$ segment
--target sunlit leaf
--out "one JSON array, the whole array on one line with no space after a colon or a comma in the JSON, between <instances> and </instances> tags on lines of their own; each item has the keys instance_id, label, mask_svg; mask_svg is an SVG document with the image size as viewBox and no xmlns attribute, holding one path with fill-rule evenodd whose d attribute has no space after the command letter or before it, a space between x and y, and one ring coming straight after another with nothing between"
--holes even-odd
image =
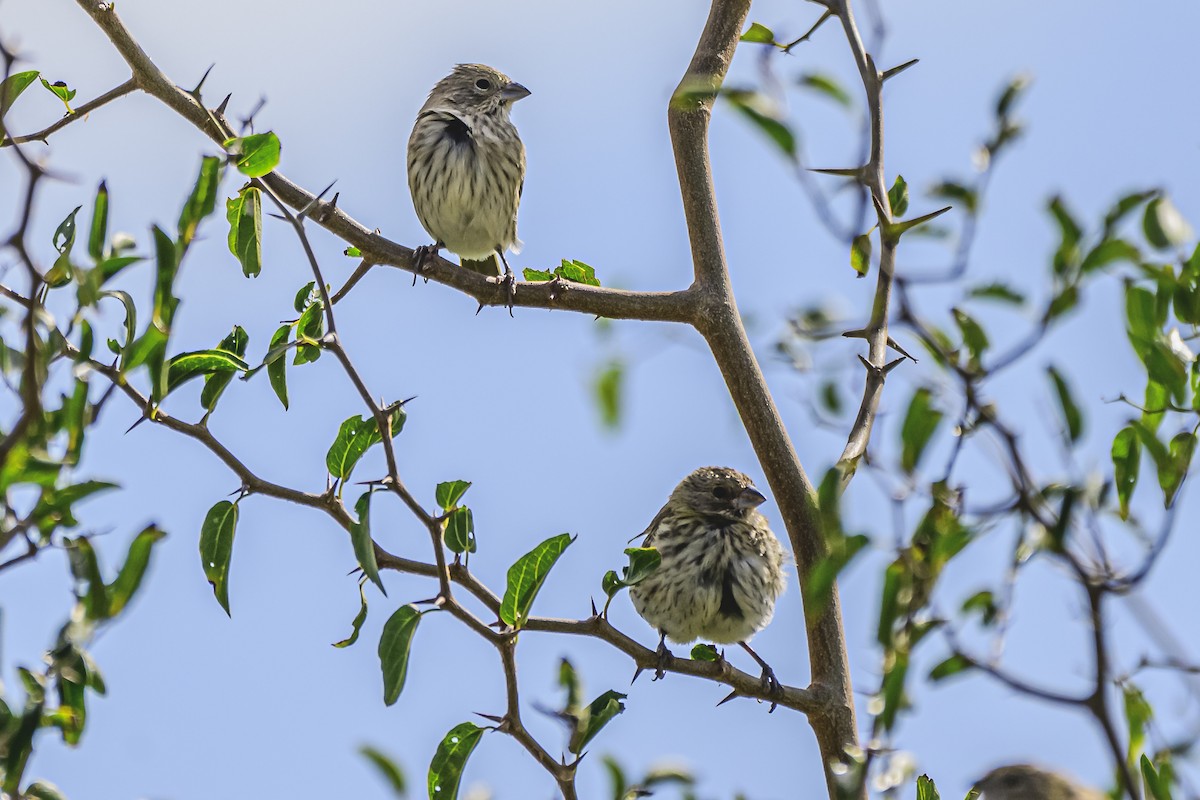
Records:
<instances>
[{"instance_id":1,"label":"sunlit leaf","mask_svg":"<svg viewBox=\"0 0 1200 800\"><path fill-rule=\"evenodd\" d=\"M225 149L236 158L237 169L248 177L257 178L265 176L277 167L280 160L281 146L278 138L273 131L225 140L224 145Z\"/></svg>"},{"instance_id":2,"label":"sunlit leaf","mask_svg":"<svg viewBox=\"0 0 1200 800\"><path fill-rule=\"evenodd\" d=\"M441 509L447 511L457 506L458 502L473 483L462 480L455 480L438 484L435 491L436 502Z\"/></svg>"}]
</instances>

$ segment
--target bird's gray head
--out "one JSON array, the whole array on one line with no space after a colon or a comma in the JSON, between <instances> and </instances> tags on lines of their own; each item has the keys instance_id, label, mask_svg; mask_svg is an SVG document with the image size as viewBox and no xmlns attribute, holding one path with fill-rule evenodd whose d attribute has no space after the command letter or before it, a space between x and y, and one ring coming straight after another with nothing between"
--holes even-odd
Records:
<instances>
[{"instance_id":1,"label":"bird's gray head","mask_svg":"<svg viewBox=\"0 0 1200 800\"><path fill-rule=\"evenodd\" d=\"M478 64L459 64L451 73L436 84L431 92L426 105L446 105L458 110L489 114L500 112L507 113L514 102L529 95L530 91L520 84L512 81L504 74L489 66Z\"/></svg>"},{"instance_id":2,"label":"bird's gray head","mask_svg":"<svg viewBox=\"0 0 1200 800\"><path fill-rule=\"evenodd\" d=\"M672 494L671 499L680 502L693 511L705 515L716 515L738 520L747 518L767 498L756 489L748 476L733 469L720 467L704 467L694 471L679 484Z\"/></svg>"},{"instance_id":3,"label":"bird's gray head","mask_svg":"<svg viewBox=\"0 0 1200 800\"><path fill-rule=\"evenodd\" d=\"M1101 797L1100 793L1077 785L1068 779L1049 771L1025 764L1018 764L999 767L991 771L976 783L974 789L982 793L981 800L1090 800Z\"/></svg>"}]
</instances>

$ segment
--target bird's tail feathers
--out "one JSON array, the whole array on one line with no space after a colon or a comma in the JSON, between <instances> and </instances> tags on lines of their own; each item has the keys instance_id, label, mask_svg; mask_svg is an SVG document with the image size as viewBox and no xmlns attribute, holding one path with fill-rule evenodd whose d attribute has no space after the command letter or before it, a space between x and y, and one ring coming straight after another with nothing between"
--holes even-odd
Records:
<instances>
[{"instance_id":1,"label":"bird's tail feathers","mask_svg":"<svg viewBox=\"0 0 1200 800\"><path fill-rule=\"evenodd\" d=\"M494 277L501 274L500 262L496 255L492 255L486 258L478 260L463 258L460 259L461 266L471 271L482 275L486 277Z\"/></svg>"}]
</instances>

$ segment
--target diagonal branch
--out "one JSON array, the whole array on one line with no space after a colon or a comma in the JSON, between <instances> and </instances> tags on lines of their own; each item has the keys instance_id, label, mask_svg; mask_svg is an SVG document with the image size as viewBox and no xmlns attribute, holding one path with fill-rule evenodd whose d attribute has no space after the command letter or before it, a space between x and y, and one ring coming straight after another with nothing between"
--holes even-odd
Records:
<instances>
[{"instance_id":1,"label":"diagonal branch","mask_svg":"<svg viewBox=\"0 0 1200 800\"><path fill-rule=\"evenodd\" d=\"M858 172L857 177L870 194L877 213L881 245L876 287L870 318L862 334L868 344L867 366L862 401L839 462L848 468L842 470L843 490L852 476L857 463L866 453L886 378L885 364L887 360L889 311L895 270L895 254L897 241L885 233L892 221L884 169L883 148L884 136L882 90L884 78L867 52L858 30L850 0L838 0L833 5L841 22L865 91L869 115L870 139L867 162Z\"/></svg>"},{"instance_id":2,"label":"diagonal branch","mask_svg":"<svg viewBox=\"0 0 1200 800\"><path fill-rule=\"evenodd\" d=\"M696 318L700 302L693 289L669 292L635 292L557 281L517 284L513 306L568 310L614 319L690 322ZM215 116L205 109L192 93L179 88L154 63L134 39L115 12L112 3L99 0L75 0L106 35L131 69L138 88L157 98L220 145L228 138ZM413 250L389 240L350 217L332 202L323 202L276 171L260 180L274 191L283 202L297 211L308 209L311 218L339 238L358 248L367 261L414 272ZM448 286L473 297L481 306L505 306L510 302L506 288L496 279L484 278L440 257L427 260L420 276Z\"/></svg>"},{"instance_id":3,"label":"diagonal branch","mask_svg":"<svg viewBox=\"0 0 1200 800\"><path fill-rule=\"evenodd\" d=\"M700 287L702 307L694 323L710 346L779 507L799 569L801 584L828 553L813 487L797 457L748 340L733 295L723 246L709 156L707 135L713 100L725 77L749 9L749 0L714 0L694 56L672 100L668 118L694 264L696 287ZM838 595L835 585L821 610L805 605L812 687L830 701L824 714L809 717L819 744L830 797L837 797L835 767L858 741L849 668Z\"/></svg>"},{"instance_id":4,"label":"diagonal branch","mask_svg":"<svg viewBox=\"0 0 1200 800\"><path fill-rule=\"evenodd\" d=\"M73 113L66 115L40 131L27 135L0 138L0 148L33 141L38 141L46 144L49 136L70 124L84 117L92 111L137 89L136 81L132 78L92 100L76 108Z\"/></svg>"}]
</instances>

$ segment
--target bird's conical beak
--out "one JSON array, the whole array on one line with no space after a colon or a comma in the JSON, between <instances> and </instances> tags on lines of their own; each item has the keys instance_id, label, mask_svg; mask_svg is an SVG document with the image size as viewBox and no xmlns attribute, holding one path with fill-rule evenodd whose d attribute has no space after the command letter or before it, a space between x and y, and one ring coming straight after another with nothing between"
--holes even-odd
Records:
<instances>
[{"instance_id":1,"label":"bird's conical beak","mask_svg":"<svg viewBox=\"0 0 1200 800\"><path fill-rule=\"evenodd\" d=\"M759 491L751 487L743 489L734 502L735 507L739 509L752 509L757 507L766 501L766 497Z\"/></svg>"},{"instance_id":2,"label":"bird's conical beak","mask_svg":"<svg viewBox=\"0 0 1200 800\"><path fill-rule=\"evenodd\" d=\"M500 96L505 101L514 102L530 95L530 91L520 83L510 82L501 89Z\"/></svg>"}]
</instances>

